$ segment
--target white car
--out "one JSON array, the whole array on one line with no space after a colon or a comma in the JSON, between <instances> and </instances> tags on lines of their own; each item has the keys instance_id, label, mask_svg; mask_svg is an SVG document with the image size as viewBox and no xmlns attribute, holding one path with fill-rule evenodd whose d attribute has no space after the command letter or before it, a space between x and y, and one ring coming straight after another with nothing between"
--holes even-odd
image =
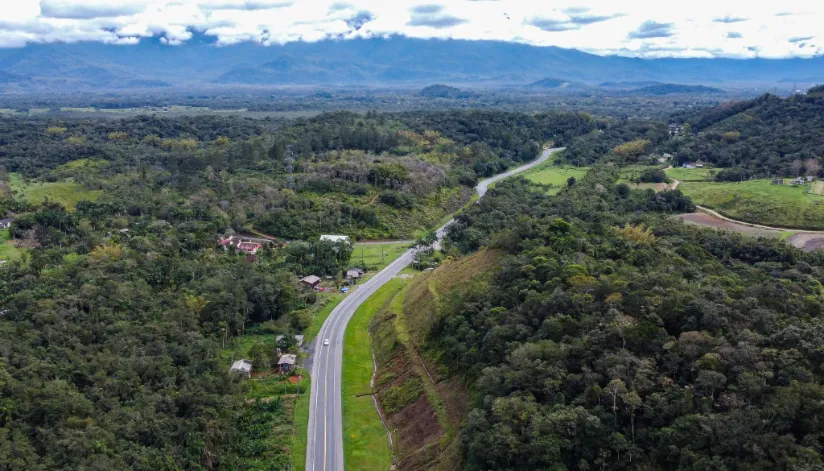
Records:
<instances>
[{"instance_id":1,"label":"white car","mask_svg":"<svg viewBox=\"0 0 824 471\"><path fill-rule=\"evenodd\" d=\"M325 339L323 343L324 346L328 346L329 344L329 339Z\"/></svg>"}]
</instances>

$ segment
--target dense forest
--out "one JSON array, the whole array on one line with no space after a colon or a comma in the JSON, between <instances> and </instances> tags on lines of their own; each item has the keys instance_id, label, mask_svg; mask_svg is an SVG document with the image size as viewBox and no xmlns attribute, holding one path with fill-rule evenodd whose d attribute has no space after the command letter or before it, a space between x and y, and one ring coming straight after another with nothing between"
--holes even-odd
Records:
<instances>
[{"instance_id":1,"label":"dense forest","mask_svg":"<svg viewBox=\"0 0 824 471\"><path fill-rule=\"evenodd\" d=\"M731 167L740 168L744 174L761 177L777 176L819 175L821 158L824 154L824 95L813 88L807 95L795 95L785 99L770 95L765 95L753 100L724 104L712 109L676 115L676 119L689 124L690 135L672 141L662 148L676 156L677 164L699 160L720 167ZM810 158L814 160L812 168L806 168Z\"/></svg>"},{"instance_id":2,"label":"dense forest","mask_svg":"<svg viewBox=\"0 0 824 471\"><path fill-rule=\"evenodd\" d=\"M279 238L304 239L331 232L342 232L358 238L409 237L419 230L431 228L438 220L467 201L478 178L498 173L517 163L537 158L542 145L550 141L559 145L594 128L594 121L587 115L561 112L533 115L491 112L421 112L393 114L335 112L296 120L259 120L214 116L175 118L144 116L115 120L0 119L0 168L27 179L77 182L92 190L104 190L100 201L118 205L129 214L157 214L158 207L171 201L189 207L218 208L226 226L238 232L251 228Z\"/></svg>"},{"instance_id":3,"label":"dense forest","mask_svg":"<svg viewBox=\"0 0 824 471\"><path fill-rule=\"evenodd\" d=\"M477 205L460 215L448 235L447 252L457 256L486 246L507 252L492 274L438 302L442 307L425 345L426 355L469 383L474 401L462 431L463 468L471 470L596 469L668 469L711 470L822 469L824 378L820 348L824 269L823 255L803 253L776 240L762 240L682 225L668 215L692 209L692 203L677 191L636 191L616 182L617 172L601 165L554 197L547 197L541 188L520 180L499 184Z\"/></svg>"},{"instance_id":4,"label":"dense forest","mask_svg":"<svg viewBox=\"0 0 824 471\"><path fill-rule=\"evenodd\" d=\"M587 115L554 113L532 116L494 112L416 113L392 115L333 113L297 120L253 120L215 116L176 118L149 116L111 120L0 119L0 216L14 218L8 233L21 255L0 268L0 469L144 469L283 469L289 466L291 447L271 440L272 423L293 422L285 401L247 404L243 396L249 386L230 377L222 352L226 343L250 333L293 334L308 328L316 295L297 286L298 275L313 273L337 278L351 263L348 247L317 241L320 231L338 231L355 236L407 235L426 227L467 201L478 178L536 157L546 141L559 142L592 129ZM287 246L267 245L252 258L217 246L218 234L257 229L290 240ZM71 201L71 191L91 196ZM256 354L265 363L275 353ZM45 202L32 197L46 191Z\"/></svg>"}]
</instances>

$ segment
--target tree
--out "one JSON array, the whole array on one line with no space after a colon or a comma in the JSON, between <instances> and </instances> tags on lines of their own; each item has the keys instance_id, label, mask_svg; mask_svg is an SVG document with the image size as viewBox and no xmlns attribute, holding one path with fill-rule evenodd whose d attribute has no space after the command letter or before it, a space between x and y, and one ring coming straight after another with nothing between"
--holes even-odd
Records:
<instances>
[{"instance_id":1,"label":"tree","mask_svg":"<svg viewBox=\"0 0 824 471\"><path fill-rule=\"evenodd\" d=\"M821 164L817 158L810 158L805 161L804 166L808 175L814 176L818 177L821 170Z\"/></svg>"}]
</instances>

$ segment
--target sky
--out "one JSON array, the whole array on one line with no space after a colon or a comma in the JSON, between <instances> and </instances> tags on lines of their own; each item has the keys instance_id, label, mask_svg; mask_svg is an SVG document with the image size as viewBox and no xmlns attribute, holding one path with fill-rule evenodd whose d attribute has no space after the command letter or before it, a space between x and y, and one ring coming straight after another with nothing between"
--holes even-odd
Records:
<instances>
[{"instance_id":1,"label":"sky","mask_svg":"<svg viewBox=\"0 0 824 471\"><path fill-rule=\"evenodd\" d=\"M824 54L824 4L811 1L780 2L767 0L655 0L593 0L569 1L526 0L350 0L342 1L306 0L0 0L0 47L21 47L31 43L94 41L126 46L154 36L170 46L182 46L196 34L213 38L219 46L249 41L265 44L403 35L418 38L444 38L510 41L534 45L571 48L602 55L613 54L638 57L810 57Z\"/></svg>"}]
</instances>

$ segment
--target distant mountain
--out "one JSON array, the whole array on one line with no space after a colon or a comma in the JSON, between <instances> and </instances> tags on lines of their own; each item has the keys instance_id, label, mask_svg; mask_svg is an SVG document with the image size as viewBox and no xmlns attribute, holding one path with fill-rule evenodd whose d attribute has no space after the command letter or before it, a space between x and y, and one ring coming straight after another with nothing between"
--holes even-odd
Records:
<instances>
[{"instance_id":1,"label":"distant mountain","mask_svg":"<svg viewBox=\"0 0 824 471\"><path fill-rule=\"evenodd\" d=\"M569 89L582 88L582 84L577 83L562 79L549 77L551 78L545 78L529 84L527 87L534 89Z\"/></svg>"},{"instance_id":2,"label":"distant mountain","mask_svg":"<svg viewBox=\"0 0 824 471\"><path fill-rule=\"evenodd\" d=\"M479 95L476 93L465 91L458 88L440 84L437 84L426 87L419 92L419 95L423 97L434 98L441 98L462 99L469 98Z\"/></svg>"},{"instance_id":3,"label":"distant mountain","mask_svg":"<svg viewBox=\"0 0 824 471\"><path fill-rule=\"evenodd\" d=\"M603 82L598 84L598 86L603 88L618 89L636 89L642 87L646 87L660 84L663 82L653 81L632 81L628 82Z\"/></svg>"},{"instance_id":4,"label":"distant mountain","mask_svg":"<svg viewBox=\"0 0 824 471\"><path fill-rule=\"evenodd\" d=\"M0 88L20 88L24 81L36 89L51 91L116 89L131 81L151 87L168 85L176 88L262 86L422 86L433 83L489 85L534 85L548 90L557 88L546 77L565 77L570 84L637 84L643 87L678 78L678 82L691 85L715 83L773 84L780 79L794 76L824 80L824 57L808 59L762 59L746 60L724 59L643 59L613 56L598 56L576 50L493 41L430 40L401 37L323 41L310 43L300 42L270 46L248 43L217 47L211 37L196 34L192 40L181 46L167 46L154 37L131 46L116 46L90 42L72 43L33 44L17 49L0 49ZM602 85L603 88L634 88L626 85Z\"/></svg>"},{"instance_id":5,"label":"distant mountain","mask_svg":"<svg viewBox=\"0 0 824 471\"><path fill-rule=\"evenodd\" d=\"M721 94L726 93L722 90L717 88L700 85L693 85L673 84L661 83L647 86L631 90L631 94L646 95L655 95L659 96L675 94Z\"/></svg>"}]
</instances>

